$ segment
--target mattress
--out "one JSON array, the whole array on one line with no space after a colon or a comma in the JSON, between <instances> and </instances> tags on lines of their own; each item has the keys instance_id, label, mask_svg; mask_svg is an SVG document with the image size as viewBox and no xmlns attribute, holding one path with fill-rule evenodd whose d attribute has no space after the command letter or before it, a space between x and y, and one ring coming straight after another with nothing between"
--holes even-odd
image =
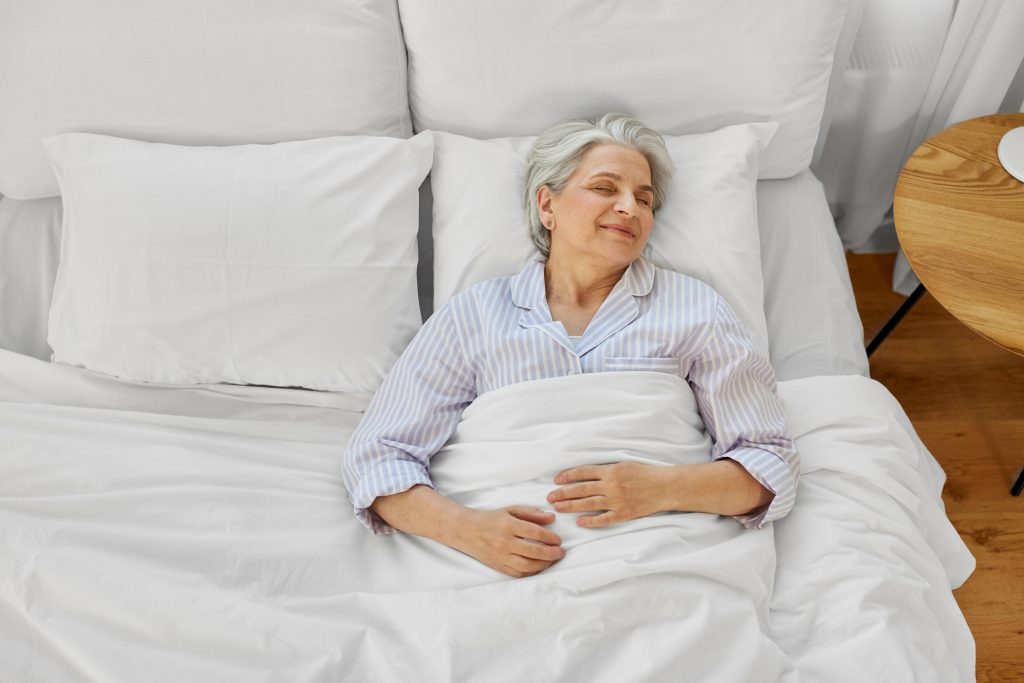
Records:
<instances>
[{"instance_id":1,"label":"mattress","mask_svg":"<svg viewBox=\"0 0 1024 683\"><path fill-rule=\"evenodd\" d=\"M633 581L599 581L566 567L518 581L479 566L477 586L444 590L418 574L422 554L448 549L452 564L475 565L469 557L407 533L374 537L356 520L340 474L341 453L370 396L254 386L212 385L177 387L135 383L0 350L0 662L0 681L229 681L446 680L475 653L475 666L488 668L481 638L498 643L524 631L506 607L557 604L556 619L544 622L543 657L554 668L528 671L528 656L512 670L491 671L486 680L541 680L580 656L614 671L642 662L652 670L679 670L678 629L686 628L720 644L750 625L717 620L712 610L688 610L686 600L644 602ZM795 507L788 517L753 533L773 533L777 562L768 616L763 625L782 653L786 681L973 680L974 642L951 593L974 569L974 560L945 515L940 496L943 472L918 439L896 400L878 382L856 375L782 381L778 389L804 465ZM661 550L651 557L631 554L616 565L618 571L674 560ZM466 619L484 613L505 615L467 633ZM458 650L455 625L459 619L474 649ZM594 610L596 596L617 596L611 610ZM623 633L621 642L599 647L614 632Z\"/></svg>"}]
</instances>

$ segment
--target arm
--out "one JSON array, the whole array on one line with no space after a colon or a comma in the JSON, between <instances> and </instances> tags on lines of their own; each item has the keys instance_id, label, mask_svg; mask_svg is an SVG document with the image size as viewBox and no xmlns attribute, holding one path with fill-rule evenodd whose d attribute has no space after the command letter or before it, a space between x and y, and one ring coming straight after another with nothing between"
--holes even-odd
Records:
<instances>
[{"instance_id":1,"label":"arm","mask_svg":"<svg viewBox=\"0 0 1024 683\"><path fill-rule=\"evenodd\" d=\"M478 510L462 506L427 486L417 484L405 492L377 498L372 508L399 530L432 539L468 555L497 571L518 578L533 575L547 568L564 557L560 536L542 527L553 522L554 515L536 508L514 505L494 510Z\"/></svg>"},{"instance_id":2,"label":"arm","mask_svg":"<svg viewBox=\"0 0 1024 683\"><path fill-rule=\"evenodd\" d=\"M554 515L533 507L513 505L495 510L475 510L459 504L435 490L428 473L429 460L452 434L464 409L476 396L475 372L459 338L460 321L457 296L431 317L403 353L372 400L345 453L344 477L358 520L375 534L391 534L400 531L429 538L465 553L497 571L516 577L530 576L545 569L565 555L557 535L543 527L554 521Z\"/></svg>"},{"instance_id":3,"label":"arm","mask_svg":"<svg viewBox=\"0 0 1024 683\"><path fill-rule=\"evenodd\" d=\"M703 512L739 517L752 514L771 502L775 494L757 481L742 464L726 457L709 463L670 466L628 462L574 467L559 473L554 480L556 484L569 484L551 492L547 499L561 512L606 511L599 514L580 516L576 524L586 527L599 527L666 511Z\"/></svg>"},{"instance_id":4,"label":"arm","mask_svg":"<svg viewBox=\"0 0 1024 683\"><path fill-rule=\"evenodd\" d=\"M461 540L456 532L465 526L465 517L470 510L446 497L428 485L416 484L401 493L377 497L369 508L391 527L399 531L428 538L460 550Z\"/></svg>"},{"instance_id":5,"label":"arm","mask_svg":"<svg viewBox=\"0 0 1024 683\"><path fill-rule=\"evenodd\" d=\"M693 389L703 421L714 442L711 462L692 465L663 466L632 462L574 467L559 473L553 483L569 485L553 490L547 498L559 512L607 511L596 515L583 515L576 520L580 526L599 527L664 511L705 512L731 516L750 529L786 515L793 505L800 460L793 441L786 435L785 418L775 392L775 378L770 364L757 351L746 330L723 300L718 296L704 347L691 364L687 378Z\"/></svg>"},{"instance_id":6,"label":"arm","mask_svg":"<svg viewBox=\"0 0 1024 683\"><path fill-rule=\"evenodd\" d=\"M799 470L799 456L794 443L786 433L785 417L775 391L775 375L768 361L758 353L746 330L724 300L719 296L713 327L708 342L691 367L688 379L693 387L701 415L713 440L712 463L674 471L675 476L693 475L695 480L674 490L673 509L693 510L696 503L707 504L707 496L717 500L716 505L749 528L759 528L765 523L785 516L793 506ZM732 461L732 469L727 473L723 460ZM700 493L694 492L700 484L707 487Z\"/></svg>"},{"instance_id":7,"label":"arm","mask_svg":"<svg viewBox=\"0 0 1024 683\"><path fill-rule=\"evenodd\" d=\"M695 465L680 465L663 468L666 485L663 501L658 507L659 511L683 510L741 517L751 515L770 503L776 494L761 484L738 462L727 457L712 462Z\"/></svg>"},{"instance_id":8,"label":"arm","mask_svg":"<svg viewBox=\"0 0 1024 683\"><path fill-rule=\"evenodd\" d=\"M433 313L392 368L370 403L364 416L351 438L344 454L343 476L358 520L375 534L390 534L408 528L413 533L409 514L402 514L402 508L384 503L379 512L374 500L409 491L414 487L420 490L405 497L404 501L430 501L428 517L413 524L425 535L437 534L436 525L458 505L446 498L447 504L437 502L443 496L435 491L428 473L428 461L453 432L464 408L476 395L473 373L459 338L458 314L453 300ZM389 523L391 514L401 518L397 527Z\"/></svg>"}]
</instances>

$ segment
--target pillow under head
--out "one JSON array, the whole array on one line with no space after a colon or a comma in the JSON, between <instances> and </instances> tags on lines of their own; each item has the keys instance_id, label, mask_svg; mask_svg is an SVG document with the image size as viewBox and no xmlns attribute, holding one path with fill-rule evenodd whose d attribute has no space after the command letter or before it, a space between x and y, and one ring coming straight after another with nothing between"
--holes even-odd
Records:
<instances>
[{"instance_id":1,"label":"pillow under head","mask_svg":"<svg viewBox=\"0 0 1024 683\"><path fill-rule=\"evenodd\" d=\"M666 146L676 166L667 201L656 214L654 228L648 244L647 257L658 266L700 279L715 288L736 312L764 356L768 358L768 336L765 315L756 203L756 187L759 157L778 127L775 122L731 125L710 133L665 137ZM434 161L430 176L433 199L434 269L434 309L440 307L447 299L477 282L518 272L529 260L542 257L530 238L522 199L525 163L535 137L479 140L434 130Z\"/></svg>"}]
</instances>

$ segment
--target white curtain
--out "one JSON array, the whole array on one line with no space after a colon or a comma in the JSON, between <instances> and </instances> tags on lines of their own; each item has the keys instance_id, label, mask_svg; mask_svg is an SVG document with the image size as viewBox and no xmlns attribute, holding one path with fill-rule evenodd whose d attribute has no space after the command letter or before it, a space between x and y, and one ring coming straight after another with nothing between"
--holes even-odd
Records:
<instances>
[{"instance_id":1,"label":"white curtain","mask_svg":"<svg viewBox=\"0 0 1024 683\"><path fill-rule=\"evenodd\" d=\"M1024 0L900 0L869 0L857 35L832 122L820 156L812 167L823 183L845 248L854 251L893 251L898 249L891 212L893 194L900 169L915 149L929 137L955 123L978 116L1024 108ZM894 269L893 290L908 295L918 283L900 252Z\"/></svg>"},{"instance_id":2,"label":"white curtain","mask_svg":"<svg viewBox=\"0 0 1024 683\"><path fill-rule=\"evenodd\" d=\"M916 121L914 131L904 153L904 161L927 139L950 125L972 118L1001 111L1011 96L1017 96L1012 111L1024 111L1024 96L1009 93L1010 86L1016 84L1015 75L1024 72L1024 0L960 0L935 71ZM894 268L892 289L908 296L919 283L900 249Z\"/></svg>"}]
</instances>

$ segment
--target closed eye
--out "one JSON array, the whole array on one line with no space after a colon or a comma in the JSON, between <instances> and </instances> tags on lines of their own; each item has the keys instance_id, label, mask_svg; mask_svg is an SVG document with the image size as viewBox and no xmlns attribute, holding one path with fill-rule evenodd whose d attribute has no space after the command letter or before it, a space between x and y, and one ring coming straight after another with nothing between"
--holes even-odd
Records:
<instances>
[{"instance_id":1,"label":"closed eye","mask_svg":"<svg viewBox=\"0 0 1024 683\"><path fill-rule=\"evenodd\" d=\"M590 189L603 194L610 194L616 192L615 188L607 186L592 186ZM653 202L649 197L645 195L636 197L637 202L642 206L650 208Z\"/></svg>"}]
</instances>

